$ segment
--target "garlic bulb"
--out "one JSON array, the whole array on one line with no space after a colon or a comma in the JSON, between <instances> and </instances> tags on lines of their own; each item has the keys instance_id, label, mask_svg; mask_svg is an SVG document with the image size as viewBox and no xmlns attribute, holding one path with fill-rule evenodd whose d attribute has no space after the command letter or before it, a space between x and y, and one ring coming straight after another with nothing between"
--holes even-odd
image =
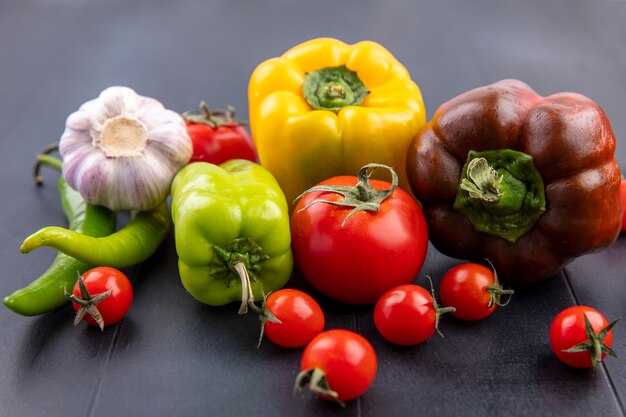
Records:
<instances>
[{"instance_id":1,"label":"garlic bulb","mask_svg":"<svg viewBox=\"0 0 626 417\"><path fill-rule=\"evenodd\" d=\"M98 98L86 102L67 118L65 130L60 140L59 147L63 162L63 174L68 184L80 193L86 201L92 204L105 206L113 210L150 210L162 203L168 195L171 181L178 170L190 160L192 153L192 144L187 132L183 118L177 113L167 109L157 100L139 95L131 88L115 86L103 90Z\"/></svg>"}]
</instances>

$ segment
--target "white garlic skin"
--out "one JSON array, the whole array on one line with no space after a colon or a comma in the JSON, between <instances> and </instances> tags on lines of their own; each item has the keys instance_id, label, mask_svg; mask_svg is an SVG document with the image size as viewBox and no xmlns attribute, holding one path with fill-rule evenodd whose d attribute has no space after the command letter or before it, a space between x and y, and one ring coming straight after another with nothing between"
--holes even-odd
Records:
<instances>
[{"instance_id":1,"label":"white garlic skin","mask_svg":"<svg viewBox=\"0 0 626 417\"><path fill-rule=\"evenodd\" d=\"M98 98L86 102L67 118L65 130L59 142L59 148L63 161L63 175L68 184L80 193L88 203L104 206L112 210L151 210L163 202L169 193L171 182L177 171L190 160L192 153L192 144L187 132L184 120L178 113L167 109L157 100L139 95L133 90L127 87L113 86L102 91Z\"/></svg>"}]
</instances>

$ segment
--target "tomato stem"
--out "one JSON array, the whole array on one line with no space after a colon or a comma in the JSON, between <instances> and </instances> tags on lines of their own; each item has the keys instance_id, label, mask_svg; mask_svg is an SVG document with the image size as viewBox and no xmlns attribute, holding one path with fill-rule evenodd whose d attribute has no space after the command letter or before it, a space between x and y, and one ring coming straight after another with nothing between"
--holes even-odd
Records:
<instances>
[{"instance_id":1,"label":"tomato stem","mask_svg":"<svg viewBox=\"0 0 626 417\"><path fill-rule=\"evenodd\" d=\"M493 285L487 286L486 290L490 297L488 304L488 309L496 305L500 307L506 307L510 302L514 293L513 289L504 289L500 284L498 277L497 272L493 264L489 259L485 259L491 266L494 273L494 281ZM503 303L501 300L502 296L509 296Z\"/></svg>"},{"instance_id":2,"label":"tomato stem","mask_svg":"<svg viewBox=\"0 0 626 417\"><path fill-rule=\"evenodd\" d=\"M66 297L71 301L80 305L79 309L74 320L74 327L79 324L86 314L89 314L97 323L102 332L104 329L104 321L96 305L98 305L112 294L112 289L92 296L88 291L80 274L77 271L77 280L81 294L81 297L77 297L72 294L67 292L67 289L64 290Z\"/></svg>"},{"instance_id":3,"label":"tomato stem","mask_svg":"<svg viewBox=\"0 0 626 417\"><path fill-rule=\"evenodd\" d=\"M342 227L352 215L360 211L379 212L382 202L392 195L398 186L398 176L392 167L386 165L375 163L371 163L362 167L359 171L355 186L324 185L314 186L298 196L293 203L294 205L308 193L320 191L336 193L342 196L341 200L333 201L316 199L298 211L299 212L306 210L315 204L322 203L343 207L353 208L343 220ZM389 171L391 175L391 188L384 190L379 190L374 188L369 181L370 177L377 168L383 168Z\"/></svg>"},{"instance_id":4,"label":"tomato stem","mask_svg":"<svg viewBox=\"0 0 626 417\"><path fill-rule=\"evenodd\" d=\"M447 307L439 307L436 299L433 282L430 276L427 276L430 284L431 290L431 295L433 307L436 315L435 318L435 328L438 333L441 337L444 337L443 333L439 329L439 324L440 318L443 314L455 312L456 308L451 306Z\"/></svg>"},{"instance_id":5,"label":"tomato stem","mask_svg":"<svg viewBox=\"0 0 626 417\"><path fill-rule=\"evenodd\" d=\"M272 323L282 324L282 321L275 316L272 312L268 310L266 306L267 302L267 297L272 293L265 294L262 289L263 295L263 301L262 306L259 310L255 310L259 315L259 319L261 323L261 329L257 345L257 348L259 348L261 344L263 338L265 326L267 321L274 322Z\"/></svg>"},{"instance_id":6,"label":"tomato stem","mask_svg":"<svg viewBox=\"0 0 626 417\"><path fill-rule=\"evenodd\" d=\"M236 111L233 106L227 105L225 110L212 110L205 101L201 101L199 106L201 113L184 112L182 115L185 121L198 124L204 124L209 126L214 129L223 126L241 126L246 125L246 122L236 120Z\"/></svg>"},{"instance_id":7,"label":"tomato stem","mask_svg":"<svg viewBox=\"0 0 626 417\"><path fill-rule=\"evenodd\" d=\"M585 312L583 313L585 324L585 331L588 339L568 349L563 350L563 352L570 353L583 352L588 351L590 354L593 367L597 368L602 359L602 355L606 354L613 357L617 357L616 353L607 345L605 344L604 340L608 333L619 320L615 320L596 333L591 324Z\"/></svg>"},{"instance_id":8,"label":"tomato stem","mask_svg":"<svg viewBox=\"0 0 626 417\"><path fill-rule=\"evenodd\" d=\"M344 402L340 400L337 392L332 390L327 381L324 371L318 368L314 368L310 369L306 369L300 372L297 377L294 386L293 395L307 387L316 394L330 399L334 401L342 407L346 406Z\"/></svg>"}]
</instances>

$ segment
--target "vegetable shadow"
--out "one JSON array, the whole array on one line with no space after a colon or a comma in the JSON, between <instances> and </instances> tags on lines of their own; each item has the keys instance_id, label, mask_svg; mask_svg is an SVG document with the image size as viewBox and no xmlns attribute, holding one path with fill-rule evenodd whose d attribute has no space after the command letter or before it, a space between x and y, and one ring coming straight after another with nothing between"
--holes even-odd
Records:
<instances>
[{"instance_id":1,"label":"vegetable shadow","mask_svg":"<svg viewBox=\"0 0 626 417\"><path fill-rule=\"evenodd\" d=\"M25 372L38 368L38 362L46 357L53 348L65 335L64 329L72 326L74 312L72 308L65 305L48 313L32 318L32 322L22 341L18 360L20 364L20 368Z\"/></svg>"},{"instance_id":2,"label":"vegetable shadow","mask_svg":"<svg viewBox=\"0 0 626 417\"><path fill-rule=\"evenodd\" d=\"M53 311L34 318L22 341L17 360L23 377L27 380L31 374L35 378L40 377L42 370L47 373L85 362L86 367L90 360L96 357L102 358L102 363L107 362L104 358L120 349L127 350L131 343L131 339L136 340L138 330L130 318L126 317L116 324L105 328L104 333L98 328L82 322L75 327L73 323L75 312L69 305L65 305Z\"/></svg>"}]
</instances>

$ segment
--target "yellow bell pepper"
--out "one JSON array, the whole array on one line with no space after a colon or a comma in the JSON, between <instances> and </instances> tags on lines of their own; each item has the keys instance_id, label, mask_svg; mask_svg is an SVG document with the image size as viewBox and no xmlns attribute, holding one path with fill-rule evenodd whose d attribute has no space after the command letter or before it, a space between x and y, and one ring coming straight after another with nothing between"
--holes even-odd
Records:
<instances>
[{"instance_id":1,"label":"yellow bell pepper","mask_svg":"<svg viewBox=\"0 0 626 417\"><path fill-rule=\"evenodd\" d=\"M405 162L409 144L425 122L425 110L421 93L404 66L379 44L369 41L348 45L333 38L321 38L308 41L294 47L279 57L269 59L259 65L252 74L249 84L249 112L251 132L262 164L274 175L290 203L305 190L330 177L357 172L365 164L374 162L392 166L400 176L400 187L410 192L405 172Z\"/></svg>"}]
</instances>

